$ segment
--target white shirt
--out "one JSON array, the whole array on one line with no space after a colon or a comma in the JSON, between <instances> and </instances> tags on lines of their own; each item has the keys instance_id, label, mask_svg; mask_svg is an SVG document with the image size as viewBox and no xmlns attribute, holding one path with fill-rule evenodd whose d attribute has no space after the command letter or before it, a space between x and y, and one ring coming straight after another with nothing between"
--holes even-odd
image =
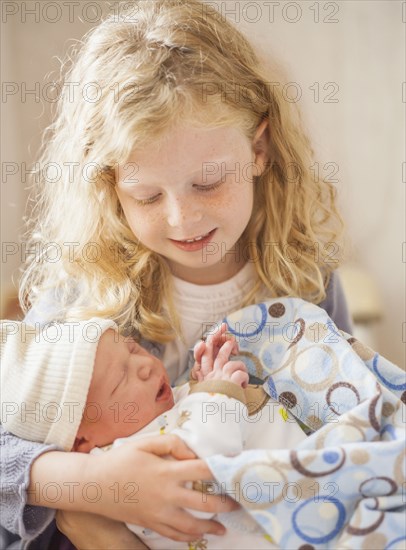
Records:
<instances>
[{"instance_id":1,"label":"white shirt","mask_svg":"<svg viewBox=\"0 0 406 550\"><path fill-rule=\"evenodd\" d=\"M241 304L246 295L253 287L256 281L256 271L252 262L249 262L235 275L230 279L221 283L210 285L200 285L189 283L173 276L173 301L180 319L184 342L178 338L166 345L162 360L167 370L172 383L185 381L179 378L187 369L189 350L214 323L218 322L230 313L241 308Z\"/></svg>"}]
</instances>

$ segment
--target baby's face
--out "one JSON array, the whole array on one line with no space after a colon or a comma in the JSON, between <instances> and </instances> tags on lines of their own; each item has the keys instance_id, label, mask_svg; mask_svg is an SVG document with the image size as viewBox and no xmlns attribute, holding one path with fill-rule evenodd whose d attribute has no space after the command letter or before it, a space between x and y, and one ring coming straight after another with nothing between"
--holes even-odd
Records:
<instances>
[{"instance_id":1,"label":"baby's face","mask_svg":"<svg viewBox=\"0 0 406 550\"><path fill-rule=\"evenodd\" d=\"M93 447L107 445L117 438L130 435L139 430L159 415L173 407L174 403L173 396L168 376L162 362L147 351L134 341L119 335L116 331L109 329L102 335L97 348L93 375L89 391L85 410L73 450L89 452Z\"/></svg>"}]
</instances>

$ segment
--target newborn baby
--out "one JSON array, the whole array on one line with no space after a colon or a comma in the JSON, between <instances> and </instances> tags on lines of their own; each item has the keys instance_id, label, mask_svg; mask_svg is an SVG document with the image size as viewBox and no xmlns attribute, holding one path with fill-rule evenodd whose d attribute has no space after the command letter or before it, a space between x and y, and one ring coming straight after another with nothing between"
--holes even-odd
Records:
<instances>
[{"instance_id":1,"label":"newborn baby","mask_svg":"<svg viewBox=\"0 0 406 550\"><path fill-rule=\"evenodd\" d=\"M216 454L234 456L245 449L293 448L306 436L282 406L270 398L261 387L248 385L248 373L243 362L229 359L239 350L236 341L226 333L226 324L222 325L194 348L195 361L191 382L172 389L163 363L132 339L122 337L113 321L93 319L88 322L54 325L49 327L58 333L58 338L51 338L45 329L34 331L21 323L3 320L1 328L2 387L7 389L2 394L2 422L7 430L23 438L57 444L65 450L103 452L124 443L129 437L145 437L161 433L173 433L181 437L194 452L202 458ZM208 536L196 542L196 548L273 548L270 538L247 513L242 510L219 516L218 520L227 527L226 537ZM149 530L128 525L151 548L181 548L182 544L163 537ZM203 498L216 488L203 482L200 488ZM23 415L24 410L29 411L38 410L38 415Z\"/></svg>"}]
</instances>

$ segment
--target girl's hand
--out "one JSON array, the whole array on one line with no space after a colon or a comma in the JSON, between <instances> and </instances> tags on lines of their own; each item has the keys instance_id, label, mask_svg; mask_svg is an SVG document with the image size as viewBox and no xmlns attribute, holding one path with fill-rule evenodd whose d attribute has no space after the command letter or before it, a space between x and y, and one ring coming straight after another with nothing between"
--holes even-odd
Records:
<instances>
[{"instance_id":1,"label":"girl's hand","mask_svg":"<svg viewBox=\"0 0 406 550\"><path fill-rule=\"evenodd\" d=\"M162 435L128 443L103 454L92 456L92 470L86 473L85 480L97 479L100 490L100 500L94 503L93 512L128 523L134 523L153 530L162 535L178 541L192 541L208 533L220 535L225 532L224 527L216 521L195 518L184 508L211 513L228 512L240 507L230 497L225 500L220 496L206 495L184 487L187 481L214 480L206 463L201 459L194 460L195 454L175 435ZM169 455L179 460L166 460L162 457Z\"/></svg>"},{"instance_id":2,"label":"girl's hand","mask_svg":"<svg viewBox=\"0 0 406 550\"><path fill-rule=\"evenodd\" d=\"M205 495L185 487L187 481L214 480L206 463L201 459L194 460L195 455L176 435L161 435L127 443L116 449L97 455L72 452L51 451L45 452L34 460L30 473L30 483L27 489L27 502L31 505L97 514L123 522L142 525L177 541L192 541L208 533L220 535L225 531L222 525L215 521L195 518L183 508L214 514L232 511L240 507L231 499L213 495ZM57 500L53 491L50 496L46 489L50 484L58 490ZM179 460L164 460L163 456L171 456Z\"/></svg>"},{"instance_id":3,"label":"girl's hand","mask_svg":"<svg viewBox=\"0 0 406 550\"><path fill-rule=\"evenodd\" d=\"M56 516L56 523L59 530L66 535L75 547L79 550L85 550L98 548L102 548L108 550L116 549L125 550L144 550L148 548L139 538L126 527L124 523L118 522L105 517L89 513L58 510Z\"/></svg>"}]
</instances>

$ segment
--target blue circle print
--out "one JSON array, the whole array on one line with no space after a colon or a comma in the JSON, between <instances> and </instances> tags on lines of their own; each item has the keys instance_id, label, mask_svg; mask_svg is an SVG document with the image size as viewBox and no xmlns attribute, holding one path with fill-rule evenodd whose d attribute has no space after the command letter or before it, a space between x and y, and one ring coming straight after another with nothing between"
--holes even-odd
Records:
<instances>
[{"instance_id":1,"label":"blue circle print","mask_svg":"<svg viewBox=\"0 0 406 550\"><path fill-rule=\"evenodd\" d=\"M398 545L396 544L400 542L406 540L406 538L405 536L401 536L389 542L389 543L385 548L385 550L395 549L394 548L396 547L393 545Z\"/></svg>"},{"instance_id":2,"label":"blue circle print","mask_svg":"<svg viewBox=\"0 0 406 550\"><path fill-rule=\"evenodd\" d=\"M406 383L402 383L398 384L393 383L388 380L379 372L378 367L378 363L379 355L377 352L373 359L373 370L380 381L390 389L395 390L405 390L406 388Z\"/></svg>"},{"instance_id":3,"label":"blue circle print","mask_svg":"<svg viewBox=\"0 0 406 550\"><path fill-rule=\"evenodd\" d=\"M255 330L251 332L243 331L244 326L241 327L242 332L238 332L230 326L230 322L229 322L226 317L225 322L227 323L229 332L236 336L244 338L255 336L261 332L265 326L267 318L267 313L268 315L267 309L264 303L260 303L255 306L249 306L245 310L259 308L260 316L261 314L261 319L258 326ZM252 324L251 320L256 318L255 312L252 313L252 319L250 316L250 324ZM247 318L244 313L244 318L247 319Z\"/></svg>"},{"instance_id":4,"label":"blue circle print","mask_svg":"<svg viewBox=\"0 0 406 550\"><path fill-rule=\"evenodd\" d=\"M304 533L298 526L297 516L302 509L310 503L314 503L314 498L311 498L302 503L294 513L292 519L292 523L295 533L306 542L314 544L323 544L333 539L340 531L343 527L345 522L345 514L346 516L344 505L340 501L333 497L323 496L323 503L330 502L336 506L338 513L338 517L336 525L331 532L319 537L312 537Z\"/></svg>"},{"instance_id":5,"label":"blue circle print","mask_svg":"<svg viewBox=\"0 0 406 550\"><path fill-rule=\"evenodd\" d=\"M340 457L339 453L338 453L334 451L327 451L323 453L323 458L326 463L332 464L336 463L339 459Z\"/></svg>"}]
</instances>

